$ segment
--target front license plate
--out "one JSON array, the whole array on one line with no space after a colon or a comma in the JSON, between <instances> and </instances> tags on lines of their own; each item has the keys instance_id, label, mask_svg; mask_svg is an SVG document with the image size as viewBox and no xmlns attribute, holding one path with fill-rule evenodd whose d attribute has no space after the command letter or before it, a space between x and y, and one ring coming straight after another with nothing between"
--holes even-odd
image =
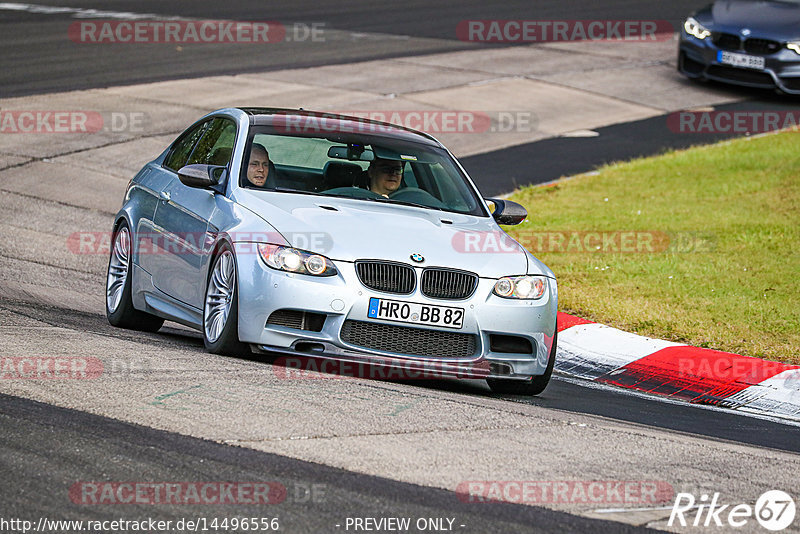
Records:
<instances>
[{"instance_id":1,"label":"front license plate","mask_svg":"<svg viewBox=\"0 0 800 534\"><path fill-rule=\"evenodd\" d=\"M763 70L765 66L765 59L761 57L723 51L719 51L717 58L718 62L734 66Z\"/></svg>"},{"instance_id":2,"label":"front license plate","mask_svg":"<svg viewBox=\"0 0 800 534\"><path fill-rule=\"evenodd\" d=\"M369 318L388 320L392 321L460 329L463 325L464 309L460 308L430 305L418 303L407 302L376 298L370 298L368 313Z\"/></svg>"}]
</instances>

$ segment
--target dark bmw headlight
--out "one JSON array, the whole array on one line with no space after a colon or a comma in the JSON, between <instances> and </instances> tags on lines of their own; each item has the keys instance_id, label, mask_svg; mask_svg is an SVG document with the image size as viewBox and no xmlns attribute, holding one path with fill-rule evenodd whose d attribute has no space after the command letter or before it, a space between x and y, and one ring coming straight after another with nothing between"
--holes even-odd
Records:
<instances>
[{"instance_id":1,"label":"dark bmw headlight","mask_svg":"<svg viewBox=\"0 0 800 534\"><path fill-rule=\"evenodd\" d=\"M684 23L684 29L686 33L695 37L702 40L706 38L711 35L711 32L706 28L700 24L697 20L690 16Z\"/></svg>"},{"instance_id":2,"label":"dark bmw headlight","mask_svg":"<svg viewBox=\"0 0 800 534\"><path fill-rule=\"evenodd\" d=\"M321 255L296 249L291 247L271 244L258 244L257 248L260 256L266 265L272 268L284 271L315 276L332 276L338 273L330 259Z\"/></svg>"},{"instance_id":3,"label":"dark bmw headlight","mask_svg":"<svg viewBox=\"0 0 800 534\"><path fill-rule=\"evenodd\" d=\"M786 45L787 48L793 51L798 54L800 54L800 41L795 41L791 42L788 42Z\"/></svg>"},{"instance_id":4,"label":"dark bmw headlight","mask_svg":"<svg viewBox=\"0 0 800 534\"><path fill-rule=\"evenodd\" d=\"M547 279L542 276L536 276L525 275L521 276L512 276L500 278L495 284L493 292L498 296L505 298L522 299L538 299L542 297L547 287Z\"/></svg>"}]
</instances>

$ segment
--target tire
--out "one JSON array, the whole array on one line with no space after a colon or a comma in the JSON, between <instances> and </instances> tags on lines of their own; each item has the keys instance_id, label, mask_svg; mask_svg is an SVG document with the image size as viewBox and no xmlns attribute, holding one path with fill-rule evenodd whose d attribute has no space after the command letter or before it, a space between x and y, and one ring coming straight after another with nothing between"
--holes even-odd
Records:
<instances>
[{"instance_id":1,"label":"tire","mask_svg":"<svg viewBox=\"0 0 800 534\"><path fill-rule=\"evenodd\" d=\"M487 379L487 383L494 393L514 395L535 396L543 392L549 383L554 367L556 357L557 337L557 327L553 338L553 342L549 357L548 363L544 374L532 377L526 380L491 379Z\"/></svg>"},{"instance_id":2,"label":"tire","mask_svg":"<svg viewBox=\"0 0 800 534\"><path fill-rule=\"evenodd\" d=\"M205 348L209 352L215 354L241 355L250 353L249 347L238 340L238 289L236 263L231 247L226 244L219 248L212 262L207 281L204 302L202 330Z\"/></svg>"},{"instance_id":3,"label":"tire","mask_svg":"<svg viewBox=\"0 0 800 534\"><path fill-rule=\"evenodd\" d=\"M108 321L112 326L141 331L154 332L160 329L165 320L161 318L135 309L132 302L131 279L131 233L126 222L122 222L114 231L107 272L106 295L106 313Z\"/></svg>"}]
</instances>

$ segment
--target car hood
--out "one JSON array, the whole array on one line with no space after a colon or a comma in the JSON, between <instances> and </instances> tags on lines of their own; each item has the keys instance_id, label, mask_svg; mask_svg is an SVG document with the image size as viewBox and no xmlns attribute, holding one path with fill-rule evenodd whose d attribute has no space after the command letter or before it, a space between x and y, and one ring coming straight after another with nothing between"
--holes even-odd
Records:
<instances>
[{"instance_id":1,"label":"car hood","mask_svg":"<svg viewBox=\"0 0 800 534\"><path fill-rule=\"evenodd\" d=\"M360 200L286 193L240 191L239 200L274 227L295 247L322 254L334 260L351 262L362 259L380 259L412 264L411 254L421 254L425 259L419 266L440 266L472 271L482 277L493 278L528 273L528 255L521 245L509 237L489 217L479 217L419 208ZM533 274L553 275L548 268L532 258Z\"/></svg>"},{"instance_id":2,"label":"car hood","mask_svg":"<svg viewBox=\"0 0 800 534\"><path fill-rule=\"evenodd\" d=\"M702 23L710 25L713 30L720 31L726 31L738 34L740 29L750 29L752 37L759 37L782 41L800 38L800 2L792 1L773 1L719 0L710 6L698 12L696 17Z\"/></svg>"}]
</instances>

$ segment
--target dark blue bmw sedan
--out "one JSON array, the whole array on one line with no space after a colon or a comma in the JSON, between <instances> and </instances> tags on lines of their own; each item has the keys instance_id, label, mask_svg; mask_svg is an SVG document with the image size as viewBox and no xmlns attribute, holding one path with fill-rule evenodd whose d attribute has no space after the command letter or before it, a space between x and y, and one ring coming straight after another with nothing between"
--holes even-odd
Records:
<instances>
[{"instance_id":1,"label":"dark blue bmw sedan","mask_svg":"<svg viewBox=\"0 0 800 534\"><path fill-rule=\"evenodd\" d=\"M719 0L687 17L682 29L679 47L678 70L689 78L714 80L748 87L763 88L776 88L784 93L800 95L800 0Z\"/></svg>"}]
</instances>

